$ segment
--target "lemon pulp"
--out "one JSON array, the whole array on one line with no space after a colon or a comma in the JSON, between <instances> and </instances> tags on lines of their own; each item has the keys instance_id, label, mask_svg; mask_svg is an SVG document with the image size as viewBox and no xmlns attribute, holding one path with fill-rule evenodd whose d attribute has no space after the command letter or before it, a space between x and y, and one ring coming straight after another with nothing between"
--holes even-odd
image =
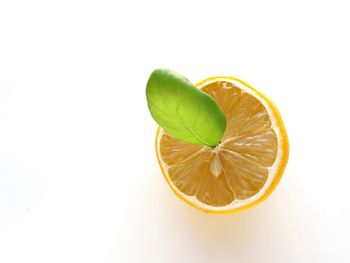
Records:
<instances>
[{"instance_id":1,"label":"lemon pulp","mask_svg":"<svg viewBox=\"0 0 350 263\"><path fill-rule=\"evenodd\" d=\"M287 139L284 128L279 116L272 108L270 102L264 99L260 94L241 83L229 78L214 78L203 82L199 87L203 91L215 99L227 117L227 127L221 143L214 148L182 142L172 137L161 130L158 137L157 148L158 156L164 175L172 188L180 197L195 206L207 210L222 211L241 207L262 197L283 170L286 161L282 161L288 156Z\"/></svg>"}]
</instances>

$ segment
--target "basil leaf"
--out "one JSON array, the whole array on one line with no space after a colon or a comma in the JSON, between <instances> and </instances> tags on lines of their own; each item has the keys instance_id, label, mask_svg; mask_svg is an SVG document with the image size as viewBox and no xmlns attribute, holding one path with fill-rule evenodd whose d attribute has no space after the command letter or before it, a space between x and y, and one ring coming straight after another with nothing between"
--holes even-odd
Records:
<instances>
[{"instance_id":1,"label":"basil leaf","mask_svg":"<svg viewBox=\"0 0 350 263\"><path fill-rule=\"evenodd\" d=\"M218 145L226 129L226 117L213 98L201 91L187 79L178 73L168 69L157 69L152 72L147 83L146 93L149 110L154 120L168 133L172 136L185 142L196 144L201 144L213 147Z\"/></svg>"}]
</instances>

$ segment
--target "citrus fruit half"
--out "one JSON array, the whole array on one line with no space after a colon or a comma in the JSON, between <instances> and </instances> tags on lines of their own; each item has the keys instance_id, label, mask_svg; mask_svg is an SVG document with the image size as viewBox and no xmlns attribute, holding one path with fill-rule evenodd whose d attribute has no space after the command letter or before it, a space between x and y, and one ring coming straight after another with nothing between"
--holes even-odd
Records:
<instances>
[{"instance_id":1,"label":"citrus fruit half","mask_svg":"<svg viewBox=\"0 0 350 263\"><path fill-rule=\"evenodd\" d=\"M158 128L156 139L156 147L157 157L164 177L176 195L192 206L209 213L230 213L254 206L269 196L280 180L288 159L289 145L286 131L280 115L277 109L269 99L246 83L234 77L212 77L198 83L197 87L215 99L227 118L227 125L225 133L219 145L214 148L201 145L186 143L176 139L167 134L163 129Z\"/></svg>"}]
</instances>

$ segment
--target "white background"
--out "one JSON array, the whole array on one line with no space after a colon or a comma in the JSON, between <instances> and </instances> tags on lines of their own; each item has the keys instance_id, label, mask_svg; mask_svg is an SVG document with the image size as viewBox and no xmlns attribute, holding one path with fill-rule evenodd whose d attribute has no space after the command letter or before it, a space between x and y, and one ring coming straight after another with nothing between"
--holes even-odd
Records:
<instances>
[{"instance_id":1,"label":"white background","mask_svg":"<svg viewBox=\"0 0 350 263\"><path fill-rule=\"evenodd\" d=\"M143 262L349 262L350 234L349 109L350 69L349 9L346 1L145 1L0 1L0 263ZM280 185L266 202L248 211L231 215L208 215L190 207L174 196L162 176L155 157L154 142L156 126L146 107L145 85L151 71L157 67L169 67L177 70L194 82L213 75L234 75L248 82L271 98L280 110L290 137L291 150L289 163Z\"/></svg>"}]
</instances>

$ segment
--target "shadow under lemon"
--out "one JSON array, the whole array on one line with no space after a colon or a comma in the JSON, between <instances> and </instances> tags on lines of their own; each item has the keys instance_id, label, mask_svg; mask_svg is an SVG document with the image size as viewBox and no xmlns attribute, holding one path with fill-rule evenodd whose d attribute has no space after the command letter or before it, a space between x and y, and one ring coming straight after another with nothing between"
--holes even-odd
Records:
<instances>
[{"instance_id":1,"label":"shadow under lemon","mask_svg":"<svg viewBox=\"0 0 350 263\"><path fill-rule=\"evenodd\" d=\"M153 207L148 210L152 212L150 224L167 232L186 243L193 244L202 251L211 250L216 247L221 246L217 253L230 254L239 251L248 253L251 246L259 242L262 247L266 244L262 241L267 239L262 235L269 235L277 238L281 233L276 232L284 228L283 218L288 216L288 209L293 201L293 188L287 189L284 185L282 179L280 184L272 195L262 203L254 207L244 211L232 214L207 214L190 206L178 198L172 191L159 172L154 171L153 175L152 184L148 184L146 202Z\"/></svg>"}]
</instances>

